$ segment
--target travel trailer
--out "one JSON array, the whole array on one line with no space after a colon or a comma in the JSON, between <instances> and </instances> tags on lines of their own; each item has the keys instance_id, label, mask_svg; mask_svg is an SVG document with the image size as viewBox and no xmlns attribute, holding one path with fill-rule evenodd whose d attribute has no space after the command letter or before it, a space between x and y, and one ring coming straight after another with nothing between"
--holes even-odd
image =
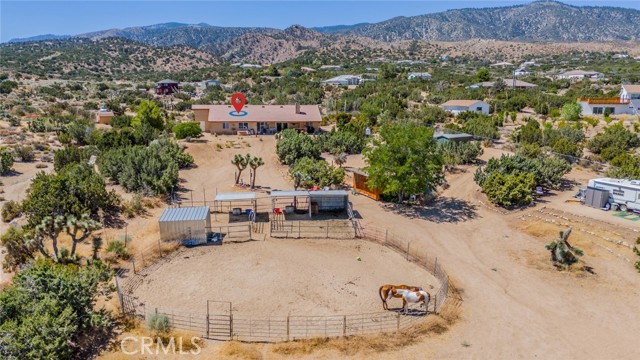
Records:
<instances>
[{"instance_id":1,"label":"travel trailer","mask_svg":"<svg viewBox=\"0 0 640 360\"><path fill-rule=\"evenodd\" d=\"M590 180L586 189L582 189L580 193L582 199L586 205L602 208L606 210L635 211L640 211L640 180L619 179L605 178L599 178Z\"/></svg>"}]
</instances>

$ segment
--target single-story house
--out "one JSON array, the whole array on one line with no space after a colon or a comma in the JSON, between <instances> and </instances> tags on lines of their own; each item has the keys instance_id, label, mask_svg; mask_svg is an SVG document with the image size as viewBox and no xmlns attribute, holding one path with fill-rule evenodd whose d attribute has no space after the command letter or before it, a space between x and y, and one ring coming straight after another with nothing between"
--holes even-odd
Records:
<instances>
[{"instance_id":1,"label":"single-story house","mask_svg":"<svg viewBox=\"0 0 640 360\"><path fill-rule=\"evenodd\" d=\"M238 67L245 69L252 68L261 69L262 67L262 65L254 64L242 64Z\"/></svg>"},{"instance_id":2,"label":"single-story house","mask_svg":"<svg viewBox=\"0 0 640 360\"><path fill-rule=\"evenodd\" d=\"M640 84L632 85L626 84L622 86L620 96L621 100L629 100L632 108L632 114L640 115Z\"/></svg>"},{"instance_id":3,"label":"single-story house","mask_svg":"<svg viewBox=\"0 0 640 360\"><path fill-rule=\"evenodd\" d=\"M337 70L341 69L341 65L323 65L318 69L323 70Z\"/></svg>"},{"instance_id":4,"label":"single-story house","mask_svg":"<svg viewBox=\"0 0 640 360\"><path fill-rule=\"evenodd\" d=\"M106 125L110 124L111 119L114 117L114 113L105 109L100 109L100 110L96 112L96 116L95 123L100 124L106 124Z\"/></svg>"},{"instance_id":5,"label":"single-story house","mask_svg":"<svg viewBox=\"0 0 640 360\"><path fill-rule=\"evenodd\" d=\"M203 87L207 88L211 87L220 86L223 84L218 80L205 80L203 83Z\"/></svg>"},{"instance_id":6,"label":"single-story house","mask_svg":"<svg viewBox=\"0 0 640 360\"><path fill-rule=\"evenodd\" d=\"M634 109L632 107L630 100L626 99L622 99L618 97L612 98L578 98L577 101L581 106L583 115L624 114L633 114Z\"/></svg>"},{"instance_id":7,"label":"single-story house","mask_svg":"<svg viewBox=\"0 0 640 360\"><path fill-rule=\"evenodd\" d=\"M316 70L312 68L308 67L302 67L300 68L302 72L307 73L316 72Z\"/></svg>"},{"instance_id":8,"label":"single-story house","mask_svg":"<svg viewBox=\"0 0 640 360\"><path fill-rule=\"evenodd\" d=\"M537 87L537 85L520 80L516 79L504 79L502 80L506 88L508 88L531 89ZM495 82L488 81L486 82L482 82L470 85L465 88L469 89L476 89L481 87L490 88L494 86Z\"/></svg>"},{"instance_id":9,"label":"single-story house","mask_svg":"<svg viewBox=\"0 0 640 360\"><path fill-rule=\"evenodd\" d=\"M441 108L454 114L455 115L465 111L478 112L484 114L489 114L489 104L483 101L479 100L450 100L440 105Z\"/></svg>"},{"instance_id":10,"label":"single-story house","mask_svg":"<svg viewBox=\"0 0 640 360\"><path fill-rule=\"evenodd\" d=\"M192 105L195 121L200 122L201 130L216 134L272 134L290 128L301 131L312 132L319 128L322 118L319 107L315 105L245 105L239 113L230 105Z\"/></svg>"},{"instance_id":11,"label":"single-story house","mask_svg":"<svg viewBox=\"0 0 640 360\"><path fill-rule=\"evenodd\" d=\"M522 68L519 69L515 70L513 74L517 77L518 76L528 76L532 73Z\"/></svg>"},{"instance_id":12,"label":"single-story house","mask_svg":"<svg viewBox=\"0 0 640 360\"><path fill-rule=\"evenodd\" d=\"M456 142L464 142L473 140L474 136L470 134L464 133L437 133L432 136L436 139L437 143L442 143L451 141Z\"/></svg>"},{"instance_id":13,"label":"single-story house","mask_svg":"<svg viewBox=\"0 0 640 360\"><path fill-rule=\"evenodd\" d=\"M617 59L629 58L629 54L619 53L614 55L613 54L612 58Z\"/></svg>"},{"instance_id":14,"label":"single-story house","mask_svg":"<svg viewBox=\"0 0 640 360\"><path fill-rule=\"evenodd\" d=\"M577 70L570 70L572 71L567 71L557 75L557 79L585 79L583 78L597 79L604 78L604 74L597 72L593 71Z\"/></svg>"},{"instance_id":15,"label":"single-story house","mask_svg":"<svg viewBox=\"0 0 640 360\"><path fill-rule=\"evenodd\" d=\"M509 62L503 62L505 61L501 62L500 62L492 64L489 66L496 67L502 67L513 66L513 64Z\"/></svg>"},{"instance_id":16,"label":"single-story house","mask_svg":"<svg viewBox=\"0 0 640 360\"><path fill-rule=\"evenodd\" d=\"M409 73L407 78L410 80L413 79L420 78L418 79L428 80L432 77L430 73L426 72L412 72L410 73Z\"/></svg>"},{"instance_id":17,"label":"single-story house","mask_svg":"<svg viewBox=\"0 0 640 360\"><path fill-rule=\"evenodd\" d=\"M340 75L323 81L321 82L325 84L338 85L346 86L351 85L359 85L365 81L362 77L363 76L355 75Z\"/></svg>"},{"instance_id":18,"label":"single-story house","mask_svg":"<svg viewBox=\"0 0 640 360\"><path fill-rule=\"evenodd\" d=\"M156 83L156 87L155 90L156 94L161 95L169 95L178 92L179 90L180 85L178 81L175 81L170 79L166 79Z\"/></svg>"}]
</instances>

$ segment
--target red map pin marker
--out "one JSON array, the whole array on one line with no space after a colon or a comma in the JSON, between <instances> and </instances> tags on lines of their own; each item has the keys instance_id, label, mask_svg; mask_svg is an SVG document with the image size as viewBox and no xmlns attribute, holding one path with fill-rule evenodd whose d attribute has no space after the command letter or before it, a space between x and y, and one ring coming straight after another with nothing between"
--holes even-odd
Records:
<instances>
[{"instance_id":1,"label":"red map pin marker","mask_svg":"<svg viewBox=\"0 0 640 360\"><path fill-rule=\"evenodd\" d=\"M245 96L241 93L236 93L231 96L231 102L236 111L236 113L240 113L246 102Z\"/></svg>"}]
</instances>

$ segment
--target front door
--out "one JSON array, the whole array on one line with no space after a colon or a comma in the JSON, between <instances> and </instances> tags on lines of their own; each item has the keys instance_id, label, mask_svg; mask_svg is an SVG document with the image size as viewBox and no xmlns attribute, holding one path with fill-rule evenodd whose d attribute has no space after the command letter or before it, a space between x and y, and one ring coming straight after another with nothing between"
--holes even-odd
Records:
<instances>
[{"instance_id":1,"label":"front door","mask_svg":"<svg viewBox=\"0 0 640 360\"><path fill-rule=\"evenodd\" d=\"M278 132L279 132L288 128L288 124L286 123L277 123L277 126L276 127Z\"/></svg>"}]
</instances>

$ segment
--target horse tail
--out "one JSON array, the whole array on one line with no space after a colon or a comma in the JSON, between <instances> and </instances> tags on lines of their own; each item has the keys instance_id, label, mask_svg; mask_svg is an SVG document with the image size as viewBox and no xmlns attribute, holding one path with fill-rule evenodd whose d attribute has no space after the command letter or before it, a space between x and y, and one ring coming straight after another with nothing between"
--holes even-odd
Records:
<instances>
[{"instance_id":1,"label":"horse tail","mask_svg":"<svg viewBox=\"0 0 640 360\"><path fill-rule=\"evenodd\" d=\"M384 287L384 285L382 286L380 286L379 291L379 295L383 303L386 303L386 299L383 296L382 291Z\"/></svg>"}]
</instances>

